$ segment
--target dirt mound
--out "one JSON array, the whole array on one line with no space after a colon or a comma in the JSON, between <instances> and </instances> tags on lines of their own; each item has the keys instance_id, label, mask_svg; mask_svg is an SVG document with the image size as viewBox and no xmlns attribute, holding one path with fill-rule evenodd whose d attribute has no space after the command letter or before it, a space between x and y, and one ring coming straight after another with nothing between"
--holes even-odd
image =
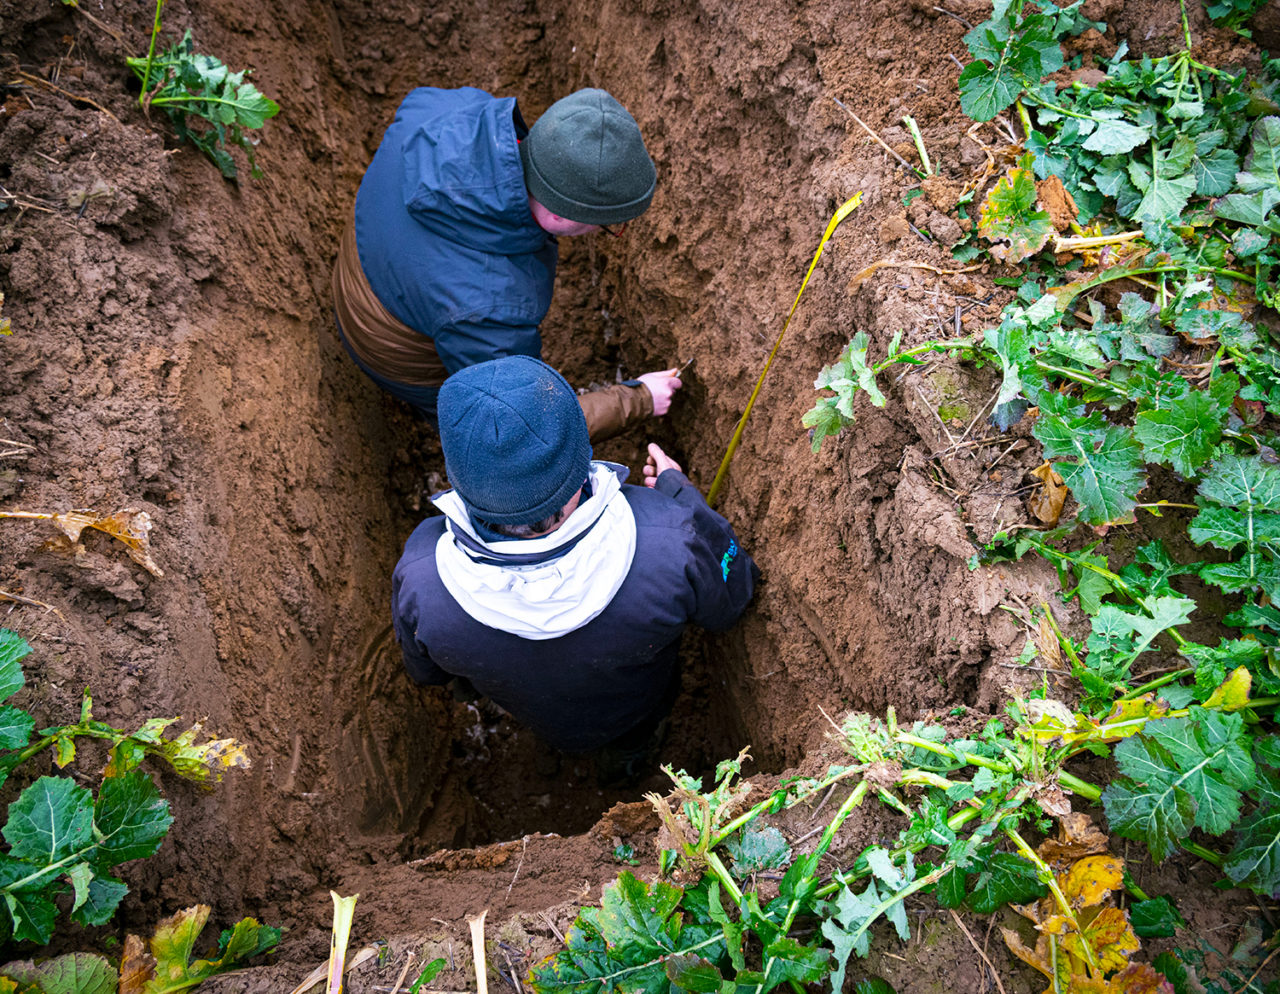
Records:
<instances>
[{"instance_id":1,"label":"dirt mound","mask_svg":"<svg viewBox=\"0 0 1280 994\"><path fill-rule=\"evenodd\" d=\"M249 913L292 928L282 957L291 965L325 955L330 888L361 892L357 935L400 935L488 908L548 943L572 915L536 912L595 894L617 872L613 844L646 831L613 806L665 781L601 792L589 765L553 755L498 711L409 683L388 627L389 574L443 469L437 443L353 368L333 333L328 271L363 169L403 94L416 85L472 85L519 97L528 120L576 86L605 86L636 115L660 171L656 202L620 241L566 240L544 354L579 388L694 358L674 413L651 432L706 487L833 208L859 189L866 199L829 244L737 454L721 507L766 573L755 607L732 634L687 639L684 685L665 762L701 771L750 742L760 771L796 765L822 736L821 706L919 714L995 704L1023 635L997 605L1006 592L1041 599L1058 584L1044 563L994 573L967 569L973 539L1020 510L1023 462L986 444L978 403L993 389L986 375L940 365L898 384L901 402L860 414L859 425L812 456L800 422L816 374L860 328L881 348L901 329L906 344L997 314L1002 301L980 270L952 275L890 265L850 290L853 275L877 260L956 268L944 243L957 190L981 154L965 137L954 85L965 25L987 16L984 3L808 3L440 3L169 2L164 23L235 66L253 65L258 86L283 104L256 153L265 178L233 185L140 108L122 57L144 51L154 7L139 0L104 0L92 13L122 41L67 6L0 3L0 45L10 83L0 119L0 277L13 335L0 341L1 435L19 444L0 460L0 499L7 510L147 510L160 579L131 564L106 536L89 537L74 557L47 546L39 523L2 522L0 589L22 596L5 619L35 645L26 706L52 722L73 714L88 683L104 721L183 713L249 744L255 765L210 796L166 780L178 823L158 857L134 868L120 924L137 929L184 904L213 903L218 922ZM911 178L831 98L840 98L904 157L915 154L900 117L914 115L944 179L906 207ZM639 466L644 438L637 433L602 446L599 456ZM1133 26L1171 24L1175 4L1127 8ZM960 520L950 496L978 494L981 520Z\"/></svg>"}]
</instances>

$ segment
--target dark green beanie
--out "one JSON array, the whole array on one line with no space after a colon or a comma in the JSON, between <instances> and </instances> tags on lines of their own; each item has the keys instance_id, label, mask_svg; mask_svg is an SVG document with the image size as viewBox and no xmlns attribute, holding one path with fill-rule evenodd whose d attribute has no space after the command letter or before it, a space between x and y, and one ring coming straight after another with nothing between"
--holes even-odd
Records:
<instances>
[{"instance_id":1,"label":"dark green beanie","mask_svg":"<svg viewBox=\"0 0 1280 994\"><path fill-rule=\"evenodd\" d=\"M554 103L537 121L519 146L526 186L533 198L558 216L581 223L606 225L626 222L642 214L650 205L656 184L656 169L646 150L636 121L618 101L602 89L581 89Z\"/></svg>"},{"instance_id":2,"label":"dark green beanie","mask_svg":"<svg viewBox=\"0 0 1280 994\"><path fill-rule=\"evenodd\" d=\"M450 376L440 390L438 402L440 435L448 478L470 511L478 518L492 524L525 525L541 521L563 508L588 477L592 452L583 410L572 387L550 366L532 357L516 355L469 366Z\"/></svg>"}]
</instances>

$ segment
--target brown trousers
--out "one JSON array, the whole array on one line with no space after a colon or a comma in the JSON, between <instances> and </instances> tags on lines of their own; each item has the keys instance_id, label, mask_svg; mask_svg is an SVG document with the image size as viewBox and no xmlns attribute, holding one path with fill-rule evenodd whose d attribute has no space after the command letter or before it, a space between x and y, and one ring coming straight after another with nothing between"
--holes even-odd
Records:
<instances>
[{"instance_id":1,"label":"brown trousers","mask_svg":"<svg viewBox=\"0 0 1280 994\"><path fill-rule=\"evenodd\" d=\"M346 341L356 356L372 370L387 379L410 386L437 386L443 384L448 374L431 338L411 328L393 316L376 296L361 268L356 241L354 223L350 223L342 238L332 277L332 288L335 312ZM653 413L652 397L645 386L630 387L621 384L578 395L593 444L611 437Z\"/></svg>"}]
</instances>

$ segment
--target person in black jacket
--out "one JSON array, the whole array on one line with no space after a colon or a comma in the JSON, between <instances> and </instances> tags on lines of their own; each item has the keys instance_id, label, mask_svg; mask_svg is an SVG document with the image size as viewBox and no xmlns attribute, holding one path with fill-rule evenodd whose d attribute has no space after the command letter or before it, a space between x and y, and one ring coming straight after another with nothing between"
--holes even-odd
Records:
<instances>
[{"instance_id":1,"label":"person in black jacket","mask_svg":"<svg viewBox=\"0 0 1280 994\"><path fill-rule=\"evenodd\" d=\"M672 459L652 444L643 486L625 485L626 468L593 460L585 418L572 388L554 369L532 357L512 356L467 367L442 386L440 434L452 489L431 498L444 515L427 519L410 535L393 577L393 623L409 675L420 684L441 684L460 676L548 743L566 752L585 752L605 746L649 741L674 701L679 675L678 644L689 623L717 632L731 628L751 600L758 571L726 520L711 509Z\"/></svg>"}]
</instances>

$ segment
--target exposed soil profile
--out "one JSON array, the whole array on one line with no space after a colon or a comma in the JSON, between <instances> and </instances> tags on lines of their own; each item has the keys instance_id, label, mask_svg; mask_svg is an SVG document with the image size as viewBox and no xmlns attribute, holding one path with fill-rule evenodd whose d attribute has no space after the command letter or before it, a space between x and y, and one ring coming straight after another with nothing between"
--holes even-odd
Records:
<instances>
[{"instance_id":1,"label":"exposed soil profile","mask_svg":"<svg viewBox=\"0 0 1280 994\"><path fill-rule=\"evenodd\" d=\"M61 3L0 0L0 58L56 83L61 90L11 87L0 115L0 287L14 334L0 341L0 435L23 449L0 460L0 507L148 511L159 579L130 562L106 535L88 536L76 556L48 547L40 523L0 522L0 588L58 609L6 603L2 621L32 642L24 704L50 723L72 717L88 684L100 718L122 726L151 715L185 715L248 744L254 764L209 794L163 777L177 822L158 857L132 865L118 929L138 931L181 906L208 902L219 924L250 914L290 929L272 966L209 984L207 990L288 990L327 955L331 889L360 895L352 947L390 939L389 954L353 974L349 991L389 986L400 953L428 941L466 969L466 918L482 911L520 958L551 953L576 901L592 901L617 873L613 845L630 840L652 874L656 823L640 796L667 784L660 772L638 787L602 792L588 763L556 755L489 705L463 703L407 680L388 622L390 571L444 472L437 441L351 365L333 332L328 275L361 175L402 96L415 85L474 86L518 98L530 123L556 98L583 85L610 89L637 118L660 173L655 205L619 239L566 239L543 355L579 388L694 359L670 417L596 450L638 472L646 439L660 441L705 490L832 211L858 189L866 199L828 245L749 424L720 506L765 572L754 606L733 633L686 638L684 683L663 761L699 773L750 744L760 782L821 759L826 713L856 709L918 717L998 707L1025 634L998 605L1009 594L1039 601L1059 588L1045 562L971 571L973 543L1020 516L1028 454L1015 448L991 471L999 447L951 447L992 391L990 374L941 363L901 380L887 409L859 411L859 425L812 456L799 416L813 403L812 378L859 329L881 348L901 329L906 343L995 317L1008 297L984 268L956 276L889 266L850 289L852 275L881 258L952 268L950 253L912 230L945 231L959 186L981 159L955 95L964 24L988 16L984 0L897 0L516 2L169 2L163 11L168 36L191 27L199 49L254 70L256 85L283 105L256 151L264 178L234 185L141 109L123 57L144 51L155 7L141 0L85 4L123 43ZM983 990L982 964L950 918L935 909L910 948L884 935L873 966L902 991ZM1103 46L1123 38L1157 53L1177 31L1177 3L1091 0L1090 16L1113 23ZM900 117L914 115L943 177L904 207L910 177L831 100L837 96L904 155L915 154ZM1238 929L1230 895L1203 889L1182 908L1198 929ZM1209 886L1205 870L1175 861L1136 872L1167 887ZM857 850L879 831L869 819L848 822L836 847ZM1009 990L1030 989L1030 972L1006 963ZM968 412L945 424L935 412L946 397ZM947 488L974 496L962 521Z\"/></svg>"}]
</instances>

